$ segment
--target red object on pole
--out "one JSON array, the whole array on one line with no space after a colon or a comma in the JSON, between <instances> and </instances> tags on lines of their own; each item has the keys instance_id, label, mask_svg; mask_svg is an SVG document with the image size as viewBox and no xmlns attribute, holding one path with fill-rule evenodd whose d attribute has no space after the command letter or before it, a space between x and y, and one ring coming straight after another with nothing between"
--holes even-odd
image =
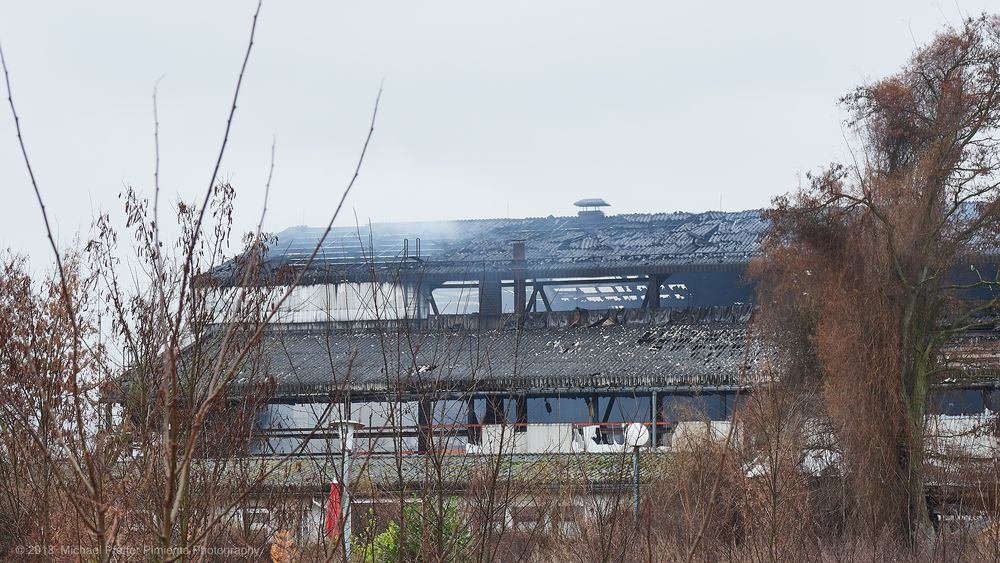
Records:
<instances>
[{"instance_id":1,"label":"red object on pole","mask_svg":"<svg viewBox=\"0 0 1000 563\"><path fill-rule=\"evenodd\" d=\"M325 532L328 537L338 536L341 532L341 489L339 483L332 483L330 489L327 505L325 524Z\"/></svg>"}]
</instances>

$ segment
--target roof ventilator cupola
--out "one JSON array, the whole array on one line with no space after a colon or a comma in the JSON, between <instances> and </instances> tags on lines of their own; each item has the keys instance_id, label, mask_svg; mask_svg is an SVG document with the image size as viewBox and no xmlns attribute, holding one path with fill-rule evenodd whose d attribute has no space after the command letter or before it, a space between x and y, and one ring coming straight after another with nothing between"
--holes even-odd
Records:
<instances>
[{"instance_id":1,"label":"roof ventilator cupola","mask_svg":"<svg viewBox=\"0 0 1000 563\"><path fill-rule=\"evenodd\" d=\"M585 198L574 203L574 206L581 208L577 215L581 220L599 220L606 216L601 208L611 206L603 198Z\"/></svg>"}]
</instances>

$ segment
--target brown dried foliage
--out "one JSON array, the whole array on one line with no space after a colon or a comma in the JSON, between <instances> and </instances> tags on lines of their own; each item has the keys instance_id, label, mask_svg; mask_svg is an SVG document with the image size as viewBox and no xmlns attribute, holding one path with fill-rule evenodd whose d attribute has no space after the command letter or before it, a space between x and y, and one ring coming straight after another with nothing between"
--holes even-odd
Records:
<instances>
[{"instance_id":1,"label":"brown dried foliage","mask_svg":"<svg viewBox=\"0 0 1000 563\"><path fill-rule=\"evenodd\" d=\"M901 72L884 80L861 87L841 100L851 114L860 156L849 165L835 164L809 178L809 184L789 196L779 197L767 215L774 225L751 272L759 279L760 332L768 338L769 359L785 383L821 389L825 411L831 419L844 461L843 470L850 494L846 512L858 529L911 534L930 530L923 481L925 403L930 383L941 374L940 351L951 336L983 324L995 302L958 299L960 292L996 286L998 279L980 273L974 260L982 245L993 244L1000 221L1000 142L996 139L1000 118L1000 19L984 16L939 34L931 44L918 50ZM973 279L956 278L955 267L969 264L973 262Z\"/></svg>"}]
</instances>

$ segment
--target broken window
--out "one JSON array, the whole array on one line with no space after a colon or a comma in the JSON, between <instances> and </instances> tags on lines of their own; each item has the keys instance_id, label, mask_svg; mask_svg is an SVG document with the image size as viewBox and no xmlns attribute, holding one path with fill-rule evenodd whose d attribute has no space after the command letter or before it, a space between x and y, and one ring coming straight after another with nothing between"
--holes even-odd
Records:
<instances>
[{"instance_id":1,"label":"broken window","mask_svg":"<svg viewBox=\"0 0 1000 563\"><path fill-rule=\"evenodd\" d=\"M432 290L431 294L437 307L438 313L443 315L450 314L474 314L479 312L479 290L475 287L450 287L446 285Z\"/></svg>"},{"instance_id":2,"label":"broken window","mask_svg":"<svg viewBox=\"0 0 1000 563\"><path fill-rule=\"evenodd\" d=\"M432 419L434 426L451 426L464 424L464 420L466 408L466 401L460 400L439 400L432 403L433 414Z\"/></svg>"},{"instance_id":3,"label":"broken window","mask_svg":"<svg viewBox=\"0 0 1000 563\"><path fill-rule=\"evenodd\" d=\"M255 422L255 440L251 451L256 454L327 453L335 450L326 436L329 421L343 419L343 405L339 403L303 403L299 404L269 404L258 413Z\"/></svg>"},{"instance_id":4,"label":"broken window","mask_svg":"<svg viewBox=\"0 0 1000 563\"><path fill-rule=\"evenodd\" d=\"M684 395L665 395L660 398L661 404L661 412L664 420L668 422L707 420L718 421L727 420L730 400L724 395L708 394L703 395L695 394L686 394Z\"/></svg>"},{"instance_id":5,"label":"broken window","mask_svg":"<svg viewBox=\"0 0 1000 563\"><path fill-rule=\"evenodd\" d=\"M428 434L433 436L433 446L435 450L444 451L463 448L468 439L466 432L467 400L440 400L428 402L428 407L431 411L428 417L428 421L431 426L428 430Z\"/></svg>"},{"instance_id":6,"label":"broken window","mask_svg":"<svg viewBox=\"0 0 1000 563\"><path fill-rule=\"evenodd\" d=\"M605 399L605 405L602 409L602 422L617 423L648 422L651 418L651 397L638 395L617 395Z\"/></svg>"},{"instance_id":7,"label":"broken window","mask_svg":"<svg viewBox=\"0 0 1000 563\"><path fill-rule=\"evenodd\" d=\"M930 409L933 414L958 416L965 415L974 415L982 413L984 409L984 398L983 391L979 389L955 389L938 391L931 394Z\"/></svg>"},{"instance_id":8,"label":"broken window","mask_svg":"<svg viewBox=\"0 0 1000 563\"><path fill-rule=\"evenodd\" d=\"M526 414L531 423L551 424L560 423L590 423L595 419L591 405L596 405L597 401L596 397L558 395L546 397L530 397L526 399Z\"/></svg>"},{"instance_id":9,"label":"broken window","mask_svg":"<svg viewBox=\"0 0 1000 563\"><path fill-rule=\"evenodd\" d=\"M546 285L543 289L553 310L558 311L569 311L577 308L588 309L610 309L637 308L641 305L646 292L647 285L645 281L623 280L614 284L598 283L571 283L565 284L553 283ZM540 302L537 310L542 310Z\"/></svg>"},{"instance_id":10,"label":"broken window","mask_svg":"<svg viewBox=\"0 0 1000 563\"><path fill-rule=\"evenodd\" d=\"M431 293L439 314L443 315L466 314L480 313L480 301L479 288L474 284L478 282L448 282L443 286L434 288ZM503 285L501 289L501 302L502 312L507 313L514 312L515 295L512 280L502 280ZM525 303L529 302L533 289L529 287L525 289ZM538 308L543 309L540 303Z\"/></svg>"},{"instance_id":11,"label":"broken window","mask_svg":"<svg viewBox=\"0 0 1000 563\"><path fill-rule=\"evenodd\" d=\"M516 432L524 432L529 421L527 402L526 398L522 396L516 397L490 396L470 400L471 406L468 417L469 424L495 425L508 424L513 424Z\"/></svg>"},{"instance_id":12,"label":"broken window","mask_svg":"<svg viewBox=\"0 0 1000 563\"><path fill-rule=\"evenodd\" d=\"M1000 389L991 389L986 391L985 390L986 400L986 407L995 415L1000 413Z\"/></svg>"}]
</instances>

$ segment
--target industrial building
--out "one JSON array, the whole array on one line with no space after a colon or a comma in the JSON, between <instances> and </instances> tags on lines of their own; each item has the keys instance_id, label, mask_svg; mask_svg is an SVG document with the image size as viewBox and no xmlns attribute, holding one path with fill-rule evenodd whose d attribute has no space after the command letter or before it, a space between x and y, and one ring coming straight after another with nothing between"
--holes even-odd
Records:
<instances>
[{"instance_id":1,"label":"industrial building","mask_svg":"<svg viewBox=\"0 0 1000 563\"><path fill-rule=\"evenodd\" d=\"M262 370L239 374L230 386L230 400L238 401L244 385L269 382L268 405L259 413L251 453L265 459L288 455L299 459L270 480L275 488L320 500L340 474L341 431L333 421L352 420L364 425L354 435L354 449L372 501L376 490L419 490L431 457L450 490L461 490L489 454L510 455L512 463L503 470L509 479L530 478L539 487L577 483L591 490L623 486L623 477L593 454L620 456L628 450L624 436L629 427L643 426L641 449L649 455L679 446L686 436L723 434L733 413L756 384L759 347L748 334L754 291L744 274L767 226L759 211L606 215L603 199L580 200L575 216L371 224L325 229L294 227L278 233L252 283L266 283L277 295L287 291L289 280L302 278L281 303L276 321L264 333ZM987 415L1000 408L995 379L949 383L937 390L933 407L958 434L967 435L959 419ZM232 260L211 272L221 291L234 290L249 279ZM982 350L974 341L996 337L983 331L953 348ZM305 506L313 524L322 519L320 505ZM554 461L577 476L573 479L552 468ZM974 364L987 367L997 359L978 357Z\"/></svg>"},{"instance_id":2,"label":"industrial building","mask_svg":"<svg viewBox=\"0 0 1000 563\"><path fill-rule=\"evenodd\" d=\"M677 422L692 419L727 420L740 392L749 386L756 350L745 341L753 291L742 276L766 225L757 211L605 215L603 200L582 200L577 216L559 217L380 224L335 229L319 244L323 229L293 228L279 233L264 262L265 274L280 292L283 280L303 268L316 246L320 248L301 283L281 306L279 321L267 332L268 375L275 381L268 411L261 414L258 453L324 454L331 445L316 428L323 420L354 419L367 425L358 435L363 450L372 453L444 451L470 453L497 451L499 434L506 433L515 452L527 454L608 450L621 443L624 423L647 425L650 448L668 446ZM241 276L233 263L214 272L224 287L238 284Z\"/></svg>"}]
</instances>

